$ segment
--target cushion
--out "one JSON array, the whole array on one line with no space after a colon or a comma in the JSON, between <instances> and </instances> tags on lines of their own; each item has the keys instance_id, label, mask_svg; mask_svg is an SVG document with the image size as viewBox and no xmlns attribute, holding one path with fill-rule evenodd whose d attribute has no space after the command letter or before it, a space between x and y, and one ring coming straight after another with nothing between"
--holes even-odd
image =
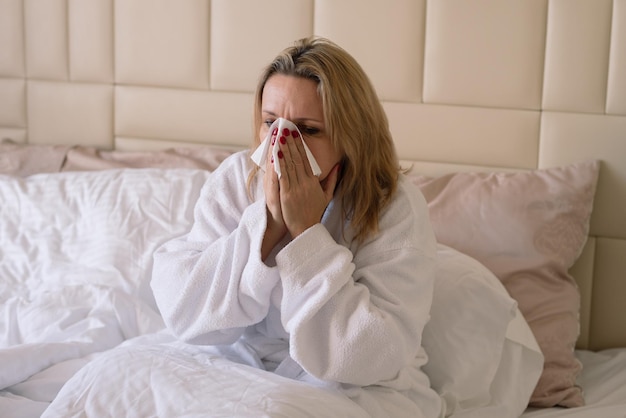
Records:
<instances>
[{"instance_id":1,"label":"cushion","mask_svg":"<svg viewBox=\"0 0 626 418\"><path fill-rule=\"evenodd\" d=\"M0 141L0 174L3 174L24 177L32 174L41 173L51 173L60 171L67 153L70 147L62 145L28 145L15 143L7 139Z\"/></svg>"},{"instance_id":2,"label":"cushion","mask_svg":"<svg viewBox=\"0 0 626 418\"><path fill-rule=\"evenodd\" d=\"M517 307L516 301L512 299L498 278L478 261L449 247L439 244L436 274L430 320L424 329L423 345L430 359L423 369L431 380L431 384L444 400L446 417L451 414L465 416L471 412L484 413L484 408L488 408L490 415L502 418L521 416L526 407L530 396L542 371L543 357L531 331Z\"/></svg>"},{"instance_id":3,"label":"cushion","mask_svg":"<svg viewBox=\"0 0 626 418\"><path fill-rule=\"evenodd\" d=\"M544 370L530 401L530 405L548 407L558 405L568 407L584 405L581 389L574 384L582 365L575 356L574 349L579 333L579 319L580 297L576 283L568 271L580 254L586 241L599 169L599 161L588 161L566 166L520 172L454 173L434 178L416 175L409 176L421 189L428 203L435 233L439 242L456 249L478 260L495 274L518 304L545 356Z\"/></svg>"},{"instance_id":4,"label":"cushion","mask_svg":"<svg viewBox=\"0 0 626 418\"><path fill-rule=\"evenodd\" d=\"M160 150L126 151L112 150L105 150L90 146L44 145L19 144L5 138L0 143L0 174L24 177L36 174L75 171L91 171L124 168L176 168L199 169L213 171L223 160L236 151L235 149L225 148L214 146L176 147Z\"/></svg>"},{"instance_id":5,"label":"cushion","mask_svg":"<svg viewBox=\"0 0 626 418\"><path fill-rule=\"evenodd\" d=\"M160 150L136 151L101 150L93 147L85 146L76 146L69 150L61 171L84 171L123 168L177 168L200 169L212 171L226 158L234 152L233 150L209 146L187 147L177 147Z\"/></svg>"}]
</instances>

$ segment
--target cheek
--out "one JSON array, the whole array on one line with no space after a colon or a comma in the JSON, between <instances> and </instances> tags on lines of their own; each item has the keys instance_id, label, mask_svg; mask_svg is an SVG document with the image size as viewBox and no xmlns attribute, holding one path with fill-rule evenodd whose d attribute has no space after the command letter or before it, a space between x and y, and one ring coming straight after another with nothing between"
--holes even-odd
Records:
<instances>
[{"instance_id":1,"label":"cheek","mask_svg":"<svg viewBox=\"0 0 626 418\"><path fill-rule=\"evenodd\" d=\"M322 171L320 176L320 180L324 180L329 173L336 164L340 162L340 158L339 153L334 150L332 146L324 144L326 146L309 146L310 149Z\"/></svg>"}]
</instances>

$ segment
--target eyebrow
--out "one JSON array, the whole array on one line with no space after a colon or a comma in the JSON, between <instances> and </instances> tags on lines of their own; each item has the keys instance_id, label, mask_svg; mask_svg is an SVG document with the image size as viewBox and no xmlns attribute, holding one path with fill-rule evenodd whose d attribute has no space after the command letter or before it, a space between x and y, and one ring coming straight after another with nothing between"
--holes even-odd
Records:
<instances>
[{"instance_id":1,"label":"eyebrow","mask_svg":"<svg viewBox=\"0 0 626 418\"><path fill-rule=\"evenodd\" d=\"M296 123L313 122L321 124L323 124L322 120L306 117L302 117L304 118L298 118L291 120L292 122ZM277 115L271 111L265 110L262 109L262 113L275 117L277 117Z\"/></svg>"}]
</instances>

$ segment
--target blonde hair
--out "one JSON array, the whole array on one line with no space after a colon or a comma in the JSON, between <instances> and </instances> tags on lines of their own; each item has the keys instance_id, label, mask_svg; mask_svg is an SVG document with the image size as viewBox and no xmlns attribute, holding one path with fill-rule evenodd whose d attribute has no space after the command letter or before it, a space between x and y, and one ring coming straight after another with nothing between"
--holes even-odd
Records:
<instances>
[{"instance_id":1,"label":"blonde hair","mask_svg":"<svg viewBox=\"0 0 626 418\"><path fill-rule=\"evenodd\" d=\"M268 79L275 74L301 77L315 81L322 104L326 130L332 144L343 156L341 164L340 182L335 192L335 197L340 199L344 217L350 220L356 238L360 243L371 234L378 231L378 220L382 211L390 201L397 188L399 165L385 112L369 79L355 59L342 48L325 38L311 37L299 40L291 47L285 49L267 66L260 78L255 94L254 119L256 136L254 146L258 145L262 139L258 137L259 128L263 122L261 111L263 90Z\"/></svg>"}]
</instances>

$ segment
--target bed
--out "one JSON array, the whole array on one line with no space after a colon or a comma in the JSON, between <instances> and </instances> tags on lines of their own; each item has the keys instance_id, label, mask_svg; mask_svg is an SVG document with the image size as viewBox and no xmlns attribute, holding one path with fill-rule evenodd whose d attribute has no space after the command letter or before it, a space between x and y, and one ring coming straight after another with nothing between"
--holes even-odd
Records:
<instances>
[{"instance_id":1,"label":"bed","mask_svg":"<svg viewBox=\"0 0 626 418\"><path fill-rule=\"evenodd\" d=\"M225 360L201 348L177 343L165 329L149 287L152 252L161 242L187 231L201 187L224 159L251 146L253 93L260 70L274 55L296 39L314 34L330 38L353 54L371 77L386 111L402 165L427 200L439 247L439 263L431 319L423 335L430 362L424 367L442 400L446 417L619 418L626 417L626 214L626 0L465 0L332 1L328 0L137 0L85 2L70 0L0 0L0 342L0 410L5 417L129 416L296 417L331 416L359 417L414 416L409 408L391 397L381 410L326 387L294 381Z\"/></svg>"}]
</instances>

